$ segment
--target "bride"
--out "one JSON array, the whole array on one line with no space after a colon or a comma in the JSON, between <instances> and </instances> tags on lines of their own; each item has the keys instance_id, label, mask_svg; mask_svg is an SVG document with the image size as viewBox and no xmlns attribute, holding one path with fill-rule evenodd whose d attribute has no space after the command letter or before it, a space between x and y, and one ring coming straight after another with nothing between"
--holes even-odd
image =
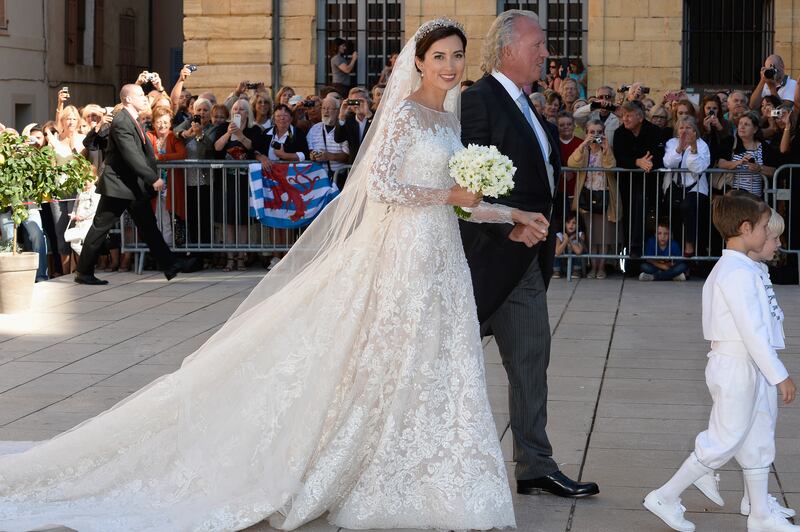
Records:
<instances>
[{"instance_id":1,"label":"bride","mask_svg":"<svg viewBox=\"0 0 800 532\"><path fill-rule=\"evenodd\" d=\"M265 277L224 326L176 371L157 380L105 412L52 439L0 457L0 530L19 531L47 525L67 526L82 531L199 531L240 530L268 518L273 526L290 530L325 514L331 523L346 528L410 528L485 529L515 526L511 496L486 389L481 346L471 283L452 206L474 207L472 221L533 224L538 215L488 203L452 183L446 162L460 147L459 82L463 72L466 40L460 24L441 19L424 23L400 53L376 117L341 196L322 213L278 267Z\"/></svg>"}]
</instances>

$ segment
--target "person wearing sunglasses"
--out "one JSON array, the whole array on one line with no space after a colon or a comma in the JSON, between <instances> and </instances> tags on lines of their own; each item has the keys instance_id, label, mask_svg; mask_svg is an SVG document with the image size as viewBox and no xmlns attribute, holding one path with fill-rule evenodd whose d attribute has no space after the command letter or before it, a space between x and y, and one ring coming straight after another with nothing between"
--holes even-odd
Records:
<instances>
[{"instance_id":1,"label":"person wearing sunglasses","mask_svg":"<svg viewBox=\"0 0 800 532\"><path fill-rule=\"evenodd\" d=\"M613 146L613 141L614 133L618 128L620 124L619 116L620 110L616 107L614 102L615 92L613 88L609 86L602 86L597 89L594 97L591 102L575 109L573 113L576 122L583 123L589 120L599 120L604 126L605 136L609 139L609 144Z\"/></svg>"}]
</instances>

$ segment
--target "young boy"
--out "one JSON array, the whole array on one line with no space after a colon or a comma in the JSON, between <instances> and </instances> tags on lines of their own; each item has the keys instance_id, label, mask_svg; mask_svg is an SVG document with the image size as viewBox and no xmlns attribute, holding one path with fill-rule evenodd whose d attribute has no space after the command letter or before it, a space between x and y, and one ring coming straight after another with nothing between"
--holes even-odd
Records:
<instances>
[{"instance_id":1,"label":"young boy","mask_svg":"<svg viewBox=\"0 0 800 532\"><path fill-rule=\"evenodd\" d=\"M781 245L780 238L784 231L785 227L784 221L781 215L773 209L767 226L767 241L760 253L752 252L748 253L748 257L755 261L761 272L761 279L764 284L771 309L773 336L776 349L784 348L784 331L783 327L784 317L783 312L777 302L766 262L773 260L775 254ZM719 477L712 472L695 481L694 485L711 500L720 506L724 506L724 501L719 493L718 484ZM771 511L787 518L796 516L796 511L782 506L775 497L768 495L768 501ZM750 503L746 483L743 497L740 504L740 513L746 516L750 515ZM777 392L775 386L770 386L768 392L771 409L777 414ZM776 416L771 426L771 434L770 438L774 438Z\"/></svg>"},{"instance_id":2,"label":"young boy","mask_svg":"<svg viewBox=\"0 0 800 532\"><path fill-rule=\"evenodd\" d=\"M707 430L697 435L694 451L669 481L646 496L644 506L676 531L694 532L694 524L685 519L679 495L697 480L721 467L734 456L741 465L750 502L750 512L747 522L748 532L800 532L800 528L770 510L768 491L769 468L775 456L774 427L777 404L770 401L770 386L777 386L785 405L795 400L796 388L774 349L784 344L772 324L773 312L759 266L746 255L751 252L761 253L767 240L767 226L770 216L769 207L758 198L746 192L734 190L714 200L713 223L726 242L726 247L703 287L703 330L705 339L712 341L705 375L713 403Z\"/></svg>"},{"instance_id":3,"label":"young boy","mask_svg":"<svg viewBox=\"0 0 800 532\"><path fill-rule=\"evenodd\" d=\"M640 281L666 280L685 281L688 266L684 260L648 259L640 266L641 272L639 276ZM657 227L656 236L651 236L646 243L644 252L645 256L681 257L682 253L680 245L670 238L670 230L668 221L661 220Z\"/></svg>"}]
</instances>

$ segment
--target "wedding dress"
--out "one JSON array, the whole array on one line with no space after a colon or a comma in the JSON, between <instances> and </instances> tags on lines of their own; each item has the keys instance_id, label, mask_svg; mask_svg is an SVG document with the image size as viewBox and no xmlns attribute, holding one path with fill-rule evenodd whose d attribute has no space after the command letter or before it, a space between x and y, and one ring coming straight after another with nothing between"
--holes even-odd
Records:
<instances>
[{"instance_id":1,"label":"wedding dress","mask_svg":"<svg viewBox=\"0 0 800 532\"><path fill-rule=\"evenodd\" d=\"M332 524L348 528L406 528L485 529L515 526L511 495L486 388L483 359L471 282L453 209L444 203L453 181L448 175L447 160L461 145L458 117L402 99L380 123L366 158L365 204L349 236L264 299L263 289L257 289L223 328L175 372L161 378L108 411L26 451L0 457L0 530L18 531L55 523L85 532L240 530L268 518L273 526L291 530L324 514ZM483 204L474 210L474 221L511 223L510 208ZM409 73L413 50L397 62ZM393 95L407 94L414 84Z\"/></svg>"}]
</instances>

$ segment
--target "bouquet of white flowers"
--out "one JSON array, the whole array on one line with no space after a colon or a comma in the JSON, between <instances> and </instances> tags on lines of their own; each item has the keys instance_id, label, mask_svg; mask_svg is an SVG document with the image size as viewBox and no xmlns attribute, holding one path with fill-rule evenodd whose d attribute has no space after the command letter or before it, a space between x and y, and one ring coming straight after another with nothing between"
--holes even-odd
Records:
<instances>
[{"instance_id":1,"label":"bouquet of white flowers","mask_svg":"<svg viewBox=\"0 0 800 532\"><path fill-rule=\"evenodd\" d=\"M495 146L486 146L470 144L465 148L461 149L451 157L448 164L450 171L450 175L458 185L474 193L495 198L509 193L514 187L513 177L516 170L509 158L501 153ZM454 209L458 216L465 220L470 218L471 212L466 208L454 206Z\"/></svg>"}]
</instances>

